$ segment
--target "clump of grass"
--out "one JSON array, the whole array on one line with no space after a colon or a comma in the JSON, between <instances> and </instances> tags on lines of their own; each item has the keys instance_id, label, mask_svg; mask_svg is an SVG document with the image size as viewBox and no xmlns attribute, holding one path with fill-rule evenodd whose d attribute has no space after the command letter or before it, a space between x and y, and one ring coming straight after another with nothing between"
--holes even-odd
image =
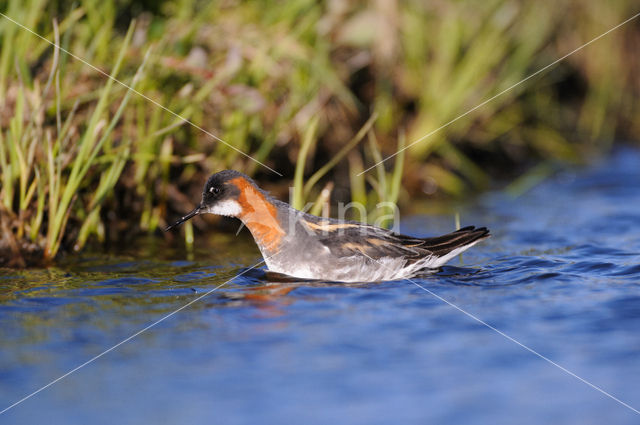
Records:
<instances>
[{"instance_id":1,"label":"clump of grass","mask_svg":"<svg viewBox=\"0 0 640 425\"><path fill-rule=\"evenodd\" d=\"M79 249L85 244L90 234L99 232L100 224L99 216L101 207L105 199L115 186L130 155L131 139L124 135L117 143L113 134L127 106L133 91L125 91L115 112L111 115L109 109L114 101L113 90L114 80L108 79L97 96L97 104L86 117L88 121L85 128L79 128L74 119L77 103L66 118L62 117L60 106L60 51L55 49L48 78L43 90L36 84L30 88L22 84L12 87L15 91L15 115L11 118L8 129L0 133L0 173L2 177L3 243L11 252L11 262L15 265L25 265L20 244L43 250L41 259L46 262L55 257L65 237L70 215L78 220L74 241L67 241ZM134 31L133 22L125 37L111 73L112 77L117 78ZM53 103L56 111L56 125L47 127L45 123L45 110L48 103ZM131 82L131 87L135 87L141 77L148 55L145 55ZM58 28L54 21L55 44L60 44ZM6 224L7 217L12 225Z\"/></svg>"},{"instance_id":2,"label":"clump of grass","mask_svg":"<svg viewBox=\"0 0 640 425\"><path fill-rule=\"evenodd\" d=\"M630 39L638 36L637 26L627 25L571 57L552 70L512 90L365 174L360 172L515 83L636 12L634 1L622 0L614 4L563 0L562 7L548 8L535 1L430 2L318 3L306 0L247 2L231 6L194 0L164 1L151 12L136 0L80 0L72 6L35 0L8 0L1 12L141 91L147 99L131 92L4 18L0 18L0 223L4 252L21 252L20 246L31 246L43 258L52 258L62 249L142 231L155 232L170 214L182 212L198 199L205 175L224 168L235 168L273 183L275 176L228 146L213 139L206 131L294 179L293 203L300 207L312 201L311 212L318 213L334 200L360 202L371 212L380 202L403 203L402 181L414 197L427 180L435 183L438 195L455 196L486 187L495 170L516 169L540 161L574 161L609 148L614 138L640 139L637 120L640 89L633 78L639 68ZM121 10L141 9L135 27L122 26ZM332 195L332 187L350 186L349 195ZM116 225L112 216L124 218L125 225ZM147 98L176 113L169 114ZM185 238L193 240L192 227Z\"/></svg>"}]
</instances>

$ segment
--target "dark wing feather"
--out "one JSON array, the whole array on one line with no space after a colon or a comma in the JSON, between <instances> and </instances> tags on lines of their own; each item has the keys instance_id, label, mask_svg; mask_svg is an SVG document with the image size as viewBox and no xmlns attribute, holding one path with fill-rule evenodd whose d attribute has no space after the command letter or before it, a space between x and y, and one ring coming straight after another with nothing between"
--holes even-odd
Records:
<instances>
[{"instance_id":1,"label":"dark wing feather","mask_svg":"<svg viewBox=\"0 0 640 425\"><path fill-rule=\"evenodd\" d=\"M489 230L485 227L477 228L473 226L468 226L451 233L436 237L430 238L424 238L421 247L428 250L434 255L439 256L443 256L456 249L486 238L490 236Z\"/></svg>"},{"instance_id":2,"label":"dark wing feather","mask_svg":"<svg viewBox=\"0 0 640 425\"><path fill-rule=\"evenodd\" d=\"M405 257L410 263L425 257L434 255L439 257L445 255L453 250L470 244L482 239L489 237L489 230L485 228L466 227L445 235L431 238L417 238L392 232L388 230L372 226L358 225L351 223L339 223L333 222L329 225L321 227L316 226L315 230L321 243L330 249L331 253L337 256L343 257L363 254L374 259L379 259L383 257Z\"/></svg>"},{"instance_id":3,"label":"dark wing feather","mask_svg":"<svg viewBox=\"0 0 640 425\"><path fill-rule=\"evenodd\" d=\"M414 240L414 243L409 243L408 237L396 234L387 230L370 226L359 225L355 227L338 228L329 232L319 232L319 239L322 244L329 248L332 254L341 257L343 257L363 254L374 259L378 259L384 257L405 257L418 259L424 255L424 250L419 247L421 240Z\"/></svg>"}]
</instances>

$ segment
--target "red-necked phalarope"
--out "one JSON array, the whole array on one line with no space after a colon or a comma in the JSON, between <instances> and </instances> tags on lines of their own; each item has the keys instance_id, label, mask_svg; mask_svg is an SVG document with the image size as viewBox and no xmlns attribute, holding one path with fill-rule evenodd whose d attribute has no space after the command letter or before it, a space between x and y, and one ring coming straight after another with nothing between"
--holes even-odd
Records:
<instances>
[{"instance_id":1,"label":"red-necked phalarope","mask_svg":"<svg viewBox=\"0 0 640 425\"><path fill-rule=\"evenodd\" d=\"M193 210L166 229L170 229L197 215L207 213L239 218L250 231L263 256L268 270L300 278L316 279L346 282L392 280L411 277L424 270L438 268L452 258L489 236L489 229L470 226L442 236L430 238L420 238L403 235L381 228L356 222L319 217L296 210L286 203L275 199L258 187L252 179L237 171L225 170L212 175L205 184L201 203Z\"/></svg>"}]
</instances>

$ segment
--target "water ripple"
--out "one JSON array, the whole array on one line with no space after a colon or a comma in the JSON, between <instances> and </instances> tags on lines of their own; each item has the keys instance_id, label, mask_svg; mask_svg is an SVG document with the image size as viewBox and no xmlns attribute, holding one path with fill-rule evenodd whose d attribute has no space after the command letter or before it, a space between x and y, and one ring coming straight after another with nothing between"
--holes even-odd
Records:
<instances>
[{"instance_id":1,"label":"water ripple","mask_svg":"<svg viewBox=\"0 0 640 425\"><path fill-rule=\"evenodd\" d=\"M637 415L471 318L475 316L632 405L640 407L640 248L640 153L625 150L593 168L563 172L516 199L499 192L483 196L472 206L460 208L464 223L489 226L494 236L438 270L408 281L344 284L293 279L246 267L260 257L251 240L223 238L214 249L195 251L187 262L185 253L157 251L79 256L58 267L35 270L0 270L0 398L10 403L209 291L207 296L7 414L7 423L109 423L115 420L122 423L272 423L289 422L414 423L637 423ZM424 235L450 231L452 216L416 216L403 222L402 231ZM469 312L464 314L441 299Z\"/></svg>"}]
</instances>

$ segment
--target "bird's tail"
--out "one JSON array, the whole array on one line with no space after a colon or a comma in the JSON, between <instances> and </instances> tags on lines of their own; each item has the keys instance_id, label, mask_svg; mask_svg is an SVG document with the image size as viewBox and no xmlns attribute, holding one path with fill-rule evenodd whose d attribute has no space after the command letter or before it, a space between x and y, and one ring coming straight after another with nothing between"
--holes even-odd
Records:
<instances>
[{"instance_id":1,"label":"bird's tail","mask_svg":"<svg viewBox=\"0 0 640 425\"><path fill-rule=\"evenodd\" d=\"M458 254L474 245L478 242L491 236L489 230L485 227L476 228L473 226L468 226L451 233L441 236L430 238L424 238L424 242L421 246L433 252L434 255L445 258L450 258Z\"/></svg>"}]
</instances>

